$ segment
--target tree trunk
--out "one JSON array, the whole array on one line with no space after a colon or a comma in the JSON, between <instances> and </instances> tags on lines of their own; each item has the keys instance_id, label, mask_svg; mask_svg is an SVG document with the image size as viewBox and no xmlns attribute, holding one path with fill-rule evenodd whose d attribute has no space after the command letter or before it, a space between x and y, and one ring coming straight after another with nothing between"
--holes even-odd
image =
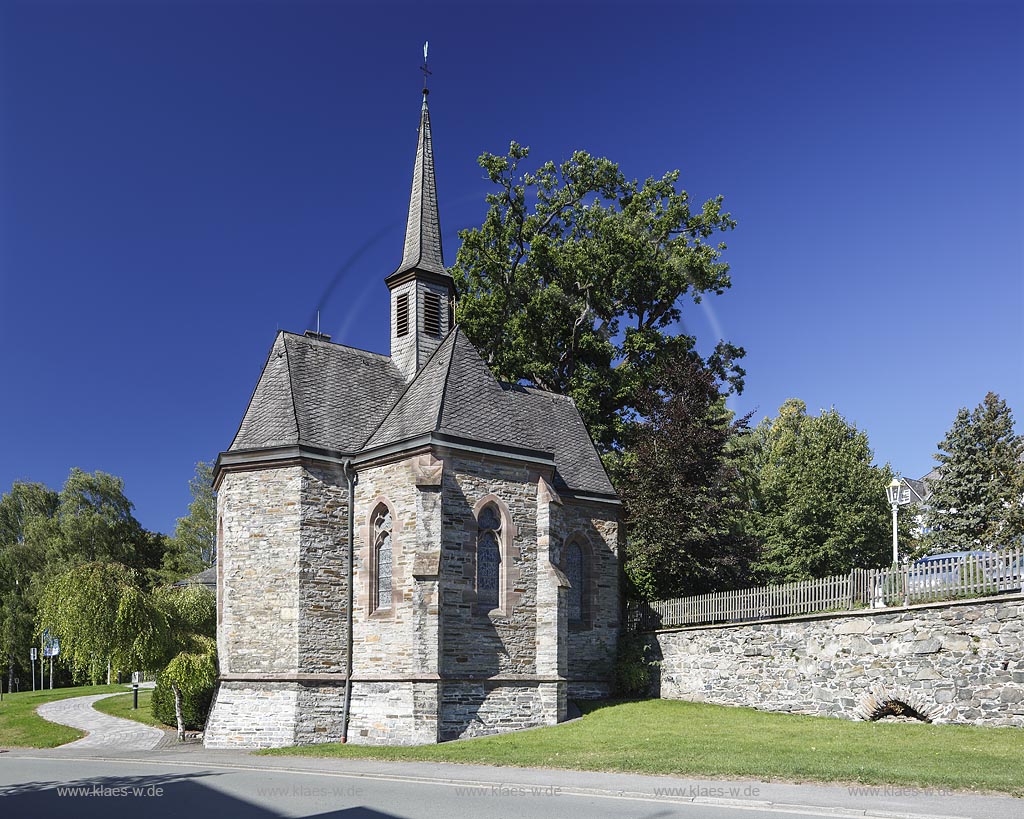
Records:
<instances>
[{"instance_id":1,"label":"tree trunk","mask_svg":"<svg viewBox=\"0 0 1024 819\"><path fill-rule=\"evenodd\" d=\"M12 692L14 687L14 681L15 663L13 655L8 655L8 684L7 689L8 693Z\"/></svg>"},{"instance_id":2,"label":"tree trunk","mask_svg":"<svg viewBox=\"0 0 1024 819\"><path fill-rule=\"evenodd\" d=\"M184 735L185 729L183 716L182 699L181 693L177 684L173 683L171 685L174 696L175 708L175 712L178 732L177 737L179 742L184 740Z\"/></svg>"}]
</instances>

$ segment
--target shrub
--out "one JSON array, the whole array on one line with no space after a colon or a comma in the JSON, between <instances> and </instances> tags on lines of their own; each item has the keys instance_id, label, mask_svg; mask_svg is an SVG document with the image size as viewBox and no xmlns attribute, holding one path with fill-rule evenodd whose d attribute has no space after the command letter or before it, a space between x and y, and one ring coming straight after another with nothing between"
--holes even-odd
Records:
<instances>
[{"instance_id":1,"label":"shrub","mask_svg":"<svg viewBox=\"0 0 1024 819\"><path fill-rule=\"evenodd\" d=\"M644 641L633 635L620 640L615 668L615 692L617 696L636 697L649 695L652 681L652 670L660 665L659 661L648 659L648 647Z\"/></svg>"},{"instance_id":2,"label":"shrub","mask_svg":"<svg viewBox=\"0 0 1024 819\"><path fill-rule=\"evenodd\" d=\"M215 686L211 686L192 695L182 691L182 707L185 726L186 730L203 730L211 704ZM173 690L162 671L157 677L157 682L151 699L153 716L164 724L173 727L177 725Z\"/></svg>"}]
</instances>

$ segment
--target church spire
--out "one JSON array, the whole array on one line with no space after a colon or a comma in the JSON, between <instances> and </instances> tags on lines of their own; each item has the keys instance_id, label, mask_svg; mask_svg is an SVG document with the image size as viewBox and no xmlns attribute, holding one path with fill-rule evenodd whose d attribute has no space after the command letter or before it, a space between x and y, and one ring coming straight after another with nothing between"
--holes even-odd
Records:
<instances>
[{"instance_id":1,"label":"church spire","mask_svg":"<svg viewBox=\"0 0 1024 819\"><path fill-rule=\"evenodd\" d=\"M455 281L444 267L438 211L427 87L427 49L424 45L424 83L418 139L402 263L385 281L391 293L391 358L407 379L413 378L454 325Z\"/></svg>"},{"instance_id":2,"label":"church spire","mask_svg":"<svg viewBox=\"0 0 1024 819\"><path fill-rule=\"evenodd\" d=\"M393 276L413 269L445 275L438 209L428 99L427 78L430 72L427 67L427 43L424 47L424 63L421 69L424 73L424 83L418 140L402 262Z\"/></svg>"}]
</instances>

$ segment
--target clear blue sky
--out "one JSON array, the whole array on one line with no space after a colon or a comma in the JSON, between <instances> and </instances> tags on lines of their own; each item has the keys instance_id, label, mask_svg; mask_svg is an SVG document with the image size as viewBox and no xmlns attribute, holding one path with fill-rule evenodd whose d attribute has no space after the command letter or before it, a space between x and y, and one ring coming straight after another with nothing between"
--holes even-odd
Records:
<instances>
[{"instance_id":1,"label":"clear blue sky","mask_svg":"<svg viewBox=\"0 0 1024 819\"><path fill-rule=\"evenodd\" d=\"M432 112L446 261L453 263L460 229L481 222L487 186L474 159L483 151L503 152L512 138L531 146L535 159L564 159L578 147L617 161L628 175L641 178L680 168L683 186L700 200L721 193L740 226L728 237L734 287L707 308L687 307L685 324L708 350L719 334L747 348L748 386L734 408L764 418L789 397L801 397L812 411L832 405L869 434L877 460L915 478L931 469L933 452L960 406L973 406L994 389L1024 418L1024 5L988 3L551 3L0 2L0 491L21 477L60 486L72 466L122 475L144 527L169 532L186 509L193 462L213 458L231 442L277 328L305 331L321 305L323 329L345 344L387 351L386 276L399 262L418 121L421 43L431 40Z\"/></svg>"}]
</instances>

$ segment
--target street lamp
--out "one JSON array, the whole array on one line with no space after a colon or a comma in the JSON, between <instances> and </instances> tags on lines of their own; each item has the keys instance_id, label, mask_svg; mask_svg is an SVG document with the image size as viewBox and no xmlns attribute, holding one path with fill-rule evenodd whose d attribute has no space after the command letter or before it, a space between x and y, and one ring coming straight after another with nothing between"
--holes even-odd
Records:
<instances>
[{"instance_id":1,"label":"street lamp","mask_svg":"<svg viewBox=\"0 0 1024 819\"><path fill-rule=\"evenodd\" d=\"M898 564L898 537L897 533L898 511L899 505L904 505L910 502L910 492L909 488L903 486L902 482L898 479L894 477L891 482L886 488L886 494L892 510L892 561L894 566Z\"/></svg>"}]
</instances>

